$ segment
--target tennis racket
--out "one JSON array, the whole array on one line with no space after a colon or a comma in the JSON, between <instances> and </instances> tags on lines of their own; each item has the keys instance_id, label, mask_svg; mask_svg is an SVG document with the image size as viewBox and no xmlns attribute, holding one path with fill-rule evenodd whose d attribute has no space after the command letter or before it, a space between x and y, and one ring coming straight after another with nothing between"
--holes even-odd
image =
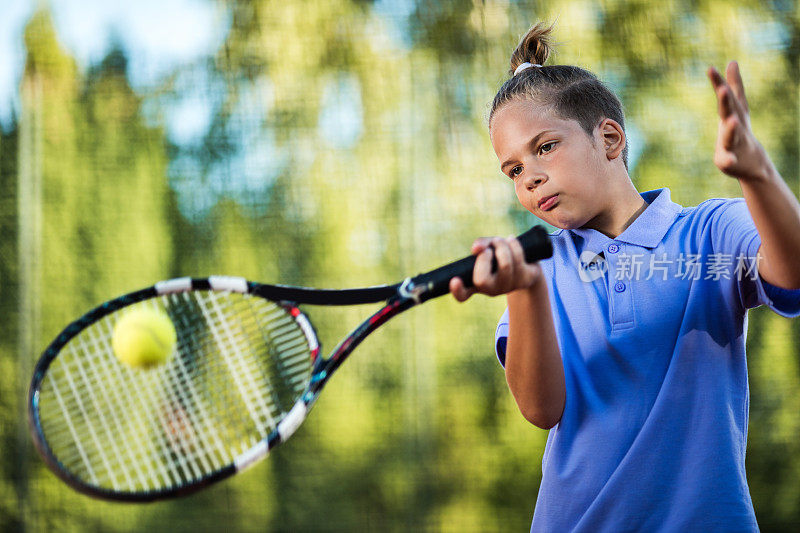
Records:
<instances>
[{"instance_id":1,"label":"tennis racket","mask_svg":"<svg viewBox=\"0 0 800 533\"><path fill-rule=\"evenodd\" d=\"M49 467L71 487L90 496L117 501L148 502L187 494L233 475L265 457L271 449L288 439L303 421L330 377L364 338L394 316L422 302L447 293L450 278L457 276L471 287L475 256L468 257L396 284L357 289L335 290L260 284L236 277L182 278L165 281L104 303L67 326L44 352L36 366L29 391L28 406L30 427L35 445ZM175 327L178 342L168 361L151 369L132 368L118 362L110 344L115 322L133 306L149 306L167 313ZM320 356L320 345L312 325L297 304L349 305L382 302L386 304L347 335L326 359ZM552 246L544 229L535 227L519 237L528 263L552 256Z\"/></svg>"}]
</instances>

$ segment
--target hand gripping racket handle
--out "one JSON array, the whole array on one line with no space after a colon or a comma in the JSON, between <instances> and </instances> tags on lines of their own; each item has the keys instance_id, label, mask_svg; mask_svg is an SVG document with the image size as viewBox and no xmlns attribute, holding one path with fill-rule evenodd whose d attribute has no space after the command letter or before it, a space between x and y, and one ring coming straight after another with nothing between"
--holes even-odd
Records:
<instances>
[{"instance_id":1,"label":"hand gripping racket handle","mask_svg":"<svg viewBox=\"0 0 800 533\"><path fill-rule=\"evenodd\" d=\"M472 275L476 260L476 256L472 255L411 279L411 286L410 291L413 293L415 287L423 288L418 301L423 301L449 293L449 281L454 277L460 277L466 287L474 286ZM522 246L526 263L531 263L551 257L553 249L549 236L543 227L535 226L517 237ZM496 271L497 265L495 258L492 258L492 272Z\"/></svg>"}]
</instances>

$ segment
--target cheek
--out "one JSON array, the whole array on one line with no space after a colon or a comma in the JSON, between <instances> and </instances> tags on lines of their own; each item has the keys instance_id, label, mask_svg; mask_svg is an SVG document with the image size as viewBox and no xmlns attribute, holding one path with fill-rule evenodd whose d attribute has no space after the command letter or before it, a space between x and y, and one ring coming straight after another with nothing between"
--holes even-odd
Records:
<instances>
[{"instance_id":1,"label":"cheek","mask_svg":"<svg viewBox=\"0 0 800 533\"><path fill-rule=\"evenodd\" d=\"M522 183L522 180L517 180L519 181L514 182L514 186L516 195L520 203L526 208L530 210L534 206L530 205L531 201L532 196L527 189Z\"/></svg>"}]
</instances>

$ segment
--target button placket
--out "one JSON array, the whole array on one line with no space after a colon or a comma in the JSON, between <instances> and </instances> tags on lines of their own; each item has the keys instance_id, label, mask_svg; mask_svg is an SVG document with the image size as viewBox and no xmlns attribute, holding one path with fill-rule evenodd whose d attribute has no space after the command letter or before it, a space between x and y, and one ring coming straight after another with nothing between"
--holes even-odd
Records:
<instances>
[{"instance_id":1,"label":"button placket","mask_svg":"<svg viewBox=\"0 0 800 533\"><path fill-rule=\"evenodd\" d=\"M610 322L614 330L632 327L634 322L632 290L631 280L617 278L619 252L626 253L622 246L612 242L606 246L606 251L610 254L607 258L609 268L608 273L609 301Z\"/></svg>"}]
</instances>

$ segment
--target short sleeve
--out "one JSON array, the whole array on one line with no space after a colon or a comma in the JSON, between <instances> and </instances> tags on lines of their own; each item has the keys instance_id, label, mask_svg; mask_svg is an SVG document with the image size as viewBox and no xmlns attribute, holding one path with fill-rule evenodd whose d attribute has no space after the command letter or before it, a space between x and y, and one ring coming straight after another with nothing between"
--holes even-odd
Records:
<instances>
[{"instance_id":1,"label":"short sleeve","mask_svg":"<svg viewBox=\"0 0 800 533\"><path fill-rule=\"evenodd\" d=\"M495 351L500 364L504 367L505 363L506 349L509 323L508 318L508 310L506 309L501 318L498 324L495 335Z\"/></svg>"},{"instance_id":2,"label":"short sleeve","mask_svg":"<svg viewBox=\"0 0 800 533\"><path fill-rule=\"evenodd\" d=\"M724 202L714 213L712 229L712 242L714 253L730 259L732 267L731 277L737 285L742 308L753 308L764 304L781 316L794 317L800 316L800 289L791 290L774 286L761 279L758 273L758 251L761 244L761 240L744 199L735 199Z\"/></svg>"}]
</instances>

